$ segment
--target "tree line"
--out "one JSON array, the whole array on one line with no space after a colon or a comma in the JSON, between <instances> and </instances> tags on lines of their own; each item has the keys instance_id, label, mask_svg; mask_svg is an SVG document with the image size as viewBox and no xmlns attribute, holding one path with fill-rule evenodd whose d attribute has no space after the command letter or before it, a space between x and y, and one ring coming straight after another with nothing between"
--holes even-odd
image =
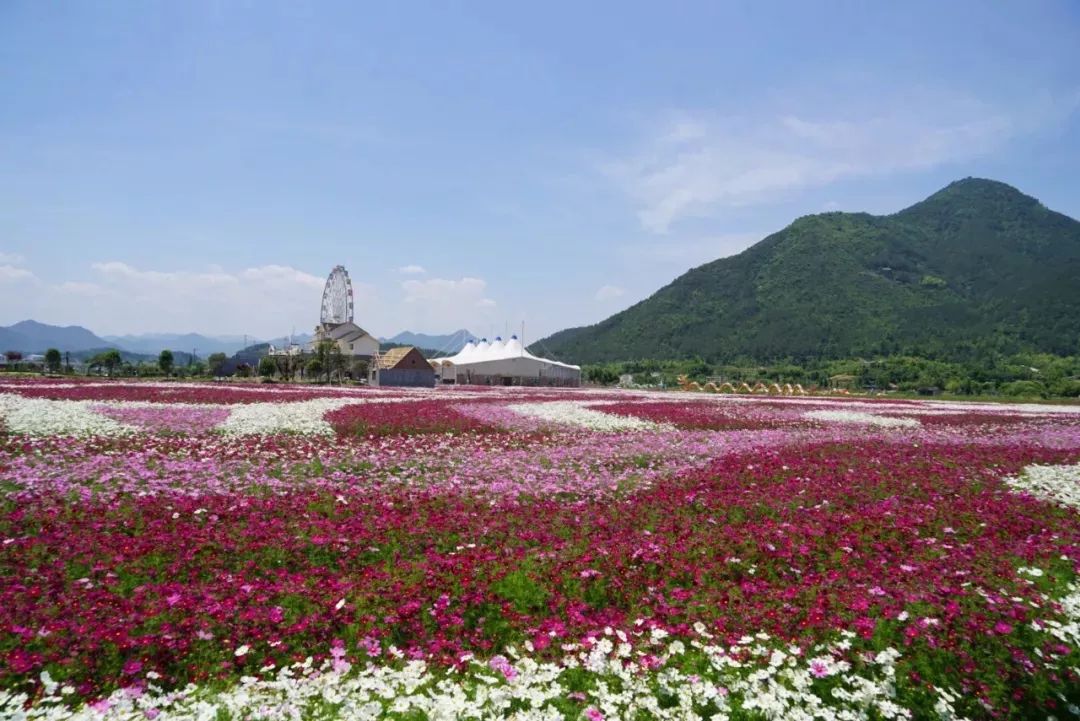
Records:
<instances>
[{"instance_id":1,"label":"tree line","mask_svg":"<svg viewBox=\"0 0 1080 721\"><path fill-rule=\"evenodd\" d=\"M613 385L621 382L644 387L674 387L680 374L699 382L762 382L800 383L805 387L844 388L855 391L962 395L1053 398L1080 398L1080 356L1058 356L1039 352L974 360L950 361L903 355L833 360L787 360L764 364L746 358L729 363L711 363L699 358L684 360L664 360L650 359L584 366L583 375L588 382L600 385Z\"/></svg>"},{"instance_id":2,"label":"tree line","mask_svg":"<svg viewBox=\"0 0 1080 721\"><path fill-rule=\"evenodd\" d=\"M231 359L223 352L210 354L204 361L191 356L187 364L178 364L172 350L162 350L156 361L127 361L118 349L109 349L95 354L77 365L82 366L87 374L111 377L213 377L231 376L250 377L257 375L267 379L277 378L288 381L303 379L327 382L340 382L348 378L365 378L368 370L368 362L347 357L334 341L323 341L315 345L311 353L265 355L257 360L248 358L252 362L240 361L241 353ZM72 374L76 371L69 354L62 354L58 349L50 348L45 352L43 362L30 362L18 351L5 352L9 370L43 371L52 374Z\"/></svg>"}]
</instances>

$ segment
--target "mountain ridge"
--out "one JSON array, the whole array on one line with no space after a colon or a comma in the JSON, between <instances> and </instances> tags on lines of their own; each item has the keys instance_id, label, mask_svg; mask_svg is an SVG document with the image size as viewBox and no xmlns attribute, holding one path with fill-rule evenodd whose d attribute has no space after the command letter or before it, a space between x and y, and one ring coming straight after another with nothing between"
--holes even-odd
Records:
<instances>
[{"instance_id":1,"label":"mountain ridge","mask_svg":"<svg viewBox=\"0 0 1080 721\"><path fill-rule=\"evenodd\" d=\"M379 341L453 353L461 350L468 341L479 337L463 328L448 334L438 335L403 331L390 338L380 338Z\"/></svg>"},{"instance_id":2,"label":"mountain ridge","mask_svg":"<svg viewBox=\"0 0 1080 721\"><path fill-rule=\"evenodd\" d=\"M646 358L774 359L788 357L837 357L905 352L943 356L1025 348L1064 354L1080 352L1080 291L1073 279L1080 276L1080 224L1000 181L968 178L952 183L923 200L888 216L835 212L803 216L740 253L692 268L647 298L594 325L563 330L537 342L562 359L585 363Z\"/></svg>"},{"instance_id":3,"label":"mountain ridge","mask_svg":"<svg viewBox=\"0 0 1080 721\"><path fill-rule=\"evenodd\" d=\"M290 338L295 342L303 344L312 340L313 336L306 333L278 336L268 339L238 335L210 336L198 333L149 333L99 336L80 325L58 326L27 319L6 327L0 325L0 352L15 351L26 353L40 353L53 347L63 352L80 352L113 348L136 355L157 355L163 349L189 353L194 348L202 358L217 351L232 355L252 345L271 343L282 345ZM477 337L464 328L450 334L434 335L404 331L391 338L379 340L399 345L407 345L453 353L461 349L468 340Z\"/></svg>"},{"instance_id":4,"label":"mountain ridge","mask_svg":"<svg viewBox=\"0 0 1080 721\"><path fill-rule=\"evenodd\" d=\"M197 333L154 333L99 336L80 325L59 326L28 319L0 329L0 352L13 351L39 353L53 347L63 352L80 352L113 348L135 355L158 355L161 350L168 349L177 352L189 352L194 348L201 357L217 352L223 352L230 355L245 348L244 336L208 336ZM265 341L255 336L247 336L247 346ZM297 342L307 342L311 337L308 333L294 336ZM280 340L289 336L276 336Z\"/></svg>"}]
</instances>

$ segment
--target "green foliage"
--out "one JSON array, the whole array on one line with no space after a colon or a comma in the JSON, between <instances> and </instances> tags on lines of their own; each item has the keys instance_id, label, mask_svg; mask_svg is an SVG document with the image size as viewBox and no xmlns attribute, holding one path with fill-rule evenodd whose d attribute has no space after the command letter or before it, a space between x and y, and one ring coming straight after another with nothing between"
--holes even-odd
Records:
<instances>
[{"instance_id":1,"label":"green foliage","mask_svg":"<svg viewBox=\"0 0 1080 721\"><path fill-rule=\"evenodd\" d=\"M619 381L619 373L608 366L593 366L585 368L585 377L589 382L601 385L613 385Z\"/></svg>"},{"instance_id":2,"label":"green foliage","mask_svg":"<svg viewBox=\"0 0 1080 721\"><path fill-rule=\"evenodd\" d=\"M62 362L62 358L59 350L55 348L49 348L45 354L45 365L47 370L51 373L60 373Z\"/></svg>"},{"instance_id":3,"label":"green foliage","mask_svg":"<svg viewBox=\"0 0 1080 721\"><path fill-rule=\"evenodd\" d=\"M269 379L275 375L277 369L273 359L268 356L265 356L260 359L258 366L258 372L261 377Z\"/></svg>"},{"instance_id":4,"label":"green foliage","mask_svg":"<svg viewBox=\"0 0 1080 721\"><path fill-rule=\"evenodd\" d=\"M1037 381L1025 380L1020 380L1005 384L1001 389L1002 393L1009 396L1024 396L1028 397L1037 396L1043 396L1046 391L1045 386Z\"/></svg>"},{"instance_id":5,"label":"green foliage","mask_svg":"<svg viewBox=\"0 0 1080 721\"><path fill-rule=\"evenodd\" d=\"M221 351L216 353L210 354L207 360L208 369L213 376L221 376L223 368L228 359L227 355Z\"/></svg>"},{"instance_id":6,"label":"green foliage","mask_svg":"<svg viewBox=\"0 0 1080 721\"><path fill-rule=\"evenodd\" d=\"M331 382L335 377L340 381L348 368L348 360L342 352L338 344L331 340L324 340L317 343L314 348L314 355L307 361L305 368L307 375L312 378L317 379L322 376L326 382Z\"/></svg>"},{"instance_id":7,"label":"green foliage","mask_svg":"<svg viewBox=\"0 0 1080 721\"><path fill-rule=\"evenodd\" d=\"M166 376L172 373L174 366L174 357L172 351L165 349L167 350L162 350L158 358L158 366Z\"/></svg>"},{"instance_id":8,"label":"green foliage","mask_svg":"<svg viewBox=\"0 0 1080 721\"><path fill-rule=\"evenodd\" d=\"M88 363L89 370L100 369L104 369L109 377L113 376L116 371L122 364L123 360L119 351L115 349L110 349L93 356Z\"/></svg>"},{"instance_id":9,"label":"green foliage","mask_svg":"<svg viewBox=\"0 0 1080 721\"><path fill-rule=\"evenodd\" d=\"M514 570L495 583L492 588L495 594L512 604L515 610L520 613L538 612L542 610L550 594L531 576L529 567L526 563L525 567Z\"/></svg>"},{"instance_id":10,"label":"green foliage","mask_svg":"<svg viewBox=\"0 0 1080 721\"><path fill-rule=\"evenodd\" d=\"M606 363L644 358L688 359L698 356L713 364L791 360L798 364L825 358L916 356L937 360L959 362L1036 352L1070 356L1080 353L1080 222L1054 212L1003 183L968 178L952 184L922 202L891 216L833 213L804 217L737 255L694 268L642 302L593 326L564 330L537 344L562 360L583 363Z\"/></svg>"},{"instance_id":11,"label":"green foliage","mask_svg":"<svg viewBox=\"0 0 1080 721\"><path fill-rule=\"evenodd\" d=\"M736 384L758 382L798 383L807 388L828 388L835 376L850 376L849 386L855 390L911 392L930 389L960 396L995 395L1035 398L1080 398L1080 356L1061 357L1048 354L1030 354L951 361L900 355L871 358L813 359L798 363L788 358L769 364L762 364L743 359L739 362L709 364L699 359L631 361L583 367L583 376L591 382L600 383L596 378L617 378L624 374L634 374L634 382L643 385L657 383L650 373L659 373L664 386L674 387L680 374L699 382L711 380ZM647 376L641 368L651 368Z\"/></svg>"}]
</instances>

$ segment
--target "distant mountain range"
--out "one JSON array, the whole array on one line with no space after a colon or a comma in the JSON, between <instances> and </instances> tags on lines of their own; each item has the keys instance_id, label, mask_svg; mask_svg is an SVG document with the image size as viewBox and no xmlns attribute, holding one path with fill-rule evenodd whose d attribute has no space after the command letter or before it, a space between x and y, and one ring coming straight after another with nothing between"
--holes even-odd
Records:
<instances>
[{"instance_id":1,"label":"distant mountain range","mask_svg":"<svg viewBox=\"0 0 1080 721\"><path fill-rule=\"evenodd\" d=\"M254 336L208 336L196 333L177 334L155 333L99 336L80 326L54 326L31 320L26 320L7 327L0 327L0 352L15 351L26 353L41 353L52 347L61 351L82 354L88 351L99 351L108 348L117 348L132 355L154 357L166 348L176 353L183 352L186 359L193 349L197 356L203 358L213 353L221 352L231 356L248 347L264 344L285 345L291 336L276 336L270 339L260 339ZM379 339L392 344L415 346L453 354L461 349L474 335L463 329L447 335L431 335L403 332L389 339ZM292 342L304 345L313 339L309 333L291 335Z\"/></svg>"},{"instance_id":2,"label":"distant mountain range","mask_svg":"<svg viewBox=\"0 0 1080 721\"><path fill-rule=\"evenodd\" d=\"M117 336L113 335L99 336L80 326L55 326L31 320L26 320L7 327L0 327L0 352L17 351L28 353L40 353L49 348L56 348L63 352L79 353L115 348L134 355L155 357L164 349L185 353L185 358L194 350L197 356L205 358L209 354L221 352L231 356L244 348L264 341L254 336L210 336L194 333L181 334L153 333ZM302 343L309 341L312 337L307 334L293 336L295 342ZM280 346L285 337L273 339Z\"/></svg>"},{"instance_id":3,"label":"distant mountain range","mask_svg":"<svg viewBox=\"0 0 1080 721\"><path fill-rule=\"evenodd\" d=\"M1080 355L1080 223L1001 182L970 178L957 181L909 208L889 216L835 212L804 217L740 253L692 269L646 299L596 325L563 330L535 344L562 360L587 363L648 358L700 358L717 361L854 357L902 353L954 360L975 355L1033 351Z\"/></svg>"},{"instance_id":4,"label":"distant mountain range","mask_svg":"<svg viewBox=\"0 0 1080 721\"><path fill-rule=\"evenodd\" d=\"M32 320L26 320L7 327L0 327L0 352L15 351L30 353L39 353L49 348L56 348L63 352L109 347L111 343L80 326L68 326L64 327L48 325Z\"/></svg>"},{"instance_id":5,"label":"distant mountain range","mask_svg":"<svg viewBox=\"0 0 1080 721\"><path fill-rule=\"evenodd\" d=\"M205 356L219 351L231 355L251 344L259 341L256 337L232 336L223 336L211 337L196 333L178 334L152 334L113 336L102 336L108 343L132 352L157 355L162 349L196 351L197 355Z\"/></svg>"},{"instance_id":6,"label":"distant mountain range","mask_svg":"<svg viewBox=\"0 0 1080 721\"><path fill-rule=\"evenodd\" d=\"M443 335L433 335L404 331L390 338L382 338L378 340L404 346L413 346L451 354L459 352L469 340L474 340L479 337L464 329L460 329L454 333Z\"/></svg>"}]
</instances>

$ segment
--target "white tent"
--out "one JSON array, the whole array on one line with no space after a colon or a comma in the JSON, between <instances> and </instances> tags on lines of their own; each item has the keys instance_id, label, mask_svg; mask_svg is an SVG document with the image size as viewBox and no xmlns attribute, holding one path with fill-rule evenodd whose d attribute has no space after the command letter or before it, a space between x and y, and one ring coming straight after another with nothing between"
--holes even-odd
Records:
<instances>
[{"instance_id":1,"label":"white tent","mask_svg":"<svg viewBox=\"0 0 1080 721\"><path fill-rule=\"evenodd\" d=\"M499 336L489 343L485 338L478 343L468 342L457 355L432 361L443 382L453 382L465 384L500 385L576 385L580 384L581 368L577 366L535 356L528 352L516 335L504 342Z\"/></svg>"}]
</instances>

